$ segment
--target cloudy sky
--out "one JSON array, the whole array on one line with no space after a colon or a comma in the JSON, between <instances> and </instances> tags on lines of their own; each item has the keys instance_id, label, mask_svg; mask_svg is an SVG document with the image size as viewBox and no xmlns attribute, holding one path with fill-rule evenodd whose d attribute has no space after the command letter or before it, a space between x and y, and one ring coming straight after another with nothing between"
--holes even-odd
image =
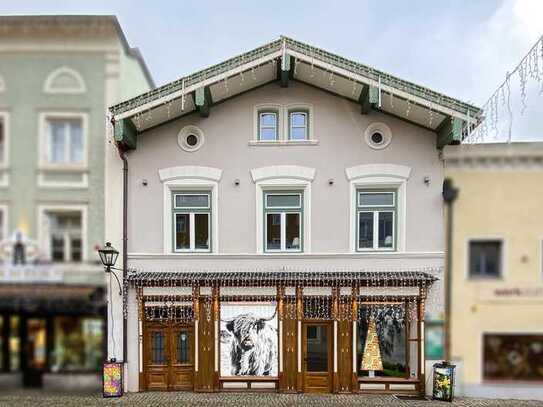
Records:
<instances>
[{"instance_id":1,"label":"cloudy sky","mask_svg":"<svg viewBox=\"0 0 543 407\"><path fill-rule=\"evenodd\" d=\"M0 0L0 14L116 14L131 45L140 48L156 81L159 85L270 41L283 34L342 55L463 100L482 105L543 33L543 0L434 0L319 1L278 0L271 2L251 1L103 0L83 1L71 0ZM527 108L522 115L519 106L515 106L514 134L516 139L543 139L543 121L538 118L543 112L543 94L538 94L541 84L533 83L528 86ZM519 90L519 78L512 78L513 91Z\"/></svg>"}]
</instances>

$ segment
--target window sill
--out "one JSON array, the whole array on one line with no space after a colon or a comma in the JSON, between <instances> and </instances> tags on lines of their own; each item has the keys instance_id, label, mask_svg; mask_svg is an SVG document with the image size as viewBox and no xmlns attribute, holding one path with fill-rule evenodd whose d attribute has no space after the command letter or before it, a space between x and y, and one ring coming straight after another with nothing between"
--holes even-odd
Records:
<instances>
[{"instance_id":1,"label":"window sill","mask_svg":"<svg viewBox=\"0 0 543 407\"><path fill-rule=\"evenodd\" d=\"M293 146L300 145L304 146L309 145L318 145L320 141L316 140L288 140L268 141L250 140L248 143L249 146Z\"/></svg>"},{"instance_id":2,"label":"window sill","mask_svg":"<svg viewBox=\"0 0 543 407\"><path fill-rule=\"evenodd\" d=\"M48 164L43 164L38 167L38 171L59 172L78 172L83 173L88 172L88 167L85 165L76 165L62 164L58 165Z\"/></svg>"}]
</instances>

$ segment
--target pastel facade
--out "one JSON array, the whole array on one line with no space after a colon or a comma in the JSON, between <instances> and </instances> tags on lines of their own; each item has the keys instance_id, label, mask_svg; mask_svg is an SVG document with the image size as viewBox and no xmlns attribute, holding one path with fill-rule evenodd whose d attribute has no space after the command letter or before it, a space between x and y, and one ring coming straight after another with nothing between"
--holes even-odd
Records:
<instances>
[{"instance_id":1,"label":"pastel facade","mask_svg":"<svg viewBox=\"0 0 543 407\"><path fill-rule=\"evenodd\" d=\"M421 88L319 49L284 38L110 108L114 124L109 133L125 160L127 195L123 211L123 162L111 143L107 174L112 183L107 192L106 237L120 250L123 233L127 233L125 310L120 296L113 301L115 347L109 346L109 356L125 362L125 386L127 391L184 389L198 391L261 390L291 392L391 392L420 393L426 390L424 331L425 313L434 319L442 310L440 284L444 255L442 183L445 176L439 150L446 144L460 141L462 127L479 113L477 108L436 93ZM377 318L377 333L387 344L382 352L383 371L365 370L362 364L369 318ZM268 344L261 363L247 368L242 357L263 342ZM239 339L244 325L276 334ZM395 334L385 328L385 318L393 322Z\"/></svg>"},{"instance_id":2,"label":"pastel facade","mask_svg":"<svg viewBox=\"0 0 543 407\"><path fill-rule=\"evenodd\" d=\"M452 290L451 353L453 360L460 365L458 390L465 395L490 397L542 399L541 384L543 369L543 340L541 322L543 318L543 220L539 215L543 202L543 145L539 143L513 143L452 146L444 148L445 171L459 192L454 208L452 259Z\"/></svg>"},{"instance_id":3,"label":"pastel facade","mask_svg":"<svg viewBox=\"0 0 543 407\"><path fill-rule=\"evenodd\" d=\"M102 361L103 322L105 299L105 279L96 251L96 246L103 244L104 235L105 108L117 101L148 89L154 85L137 50L130 48L115 17L71 16L0 17L0 147L2 158L0 169L0 194L1 268L0 275L2 335L1 366L2 382L11 385L11 381L33 385L58 383L58 372L96 372ZM98 343L86 344L97 352L75 356L63 344L69 342L68 332L78 332ZM19 246L21 257L16 257ZM25 351L28 346L35 351Z\"/></svg>"}]
</instances>

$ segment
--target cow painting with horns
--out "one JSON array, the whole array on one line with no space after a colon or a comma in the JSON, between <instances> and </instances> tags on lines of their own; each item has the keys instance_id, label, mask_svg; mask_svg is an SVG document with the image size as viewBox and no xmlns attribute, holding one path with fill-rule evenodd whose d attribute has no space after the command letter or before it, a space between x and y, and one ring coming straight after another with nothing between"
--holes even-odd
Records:
<instances>
[{"instance_id":1,"label":"cow painting with horns","mask_svg":"<svg viewBox=\"0 0 543 407\"><path fill-rule=\"evenodd\" d=\"M236 376L270 376L275 371L274 367L277 362L277 331L270 322L276 317L276 310L271 317L267 318L259 317L252 313L246 313L240 314L230 319L222 320L225 324L226 332L221 332L221 341L225 347L229 347L231 375Z\"/></svg>"}]
</instances>

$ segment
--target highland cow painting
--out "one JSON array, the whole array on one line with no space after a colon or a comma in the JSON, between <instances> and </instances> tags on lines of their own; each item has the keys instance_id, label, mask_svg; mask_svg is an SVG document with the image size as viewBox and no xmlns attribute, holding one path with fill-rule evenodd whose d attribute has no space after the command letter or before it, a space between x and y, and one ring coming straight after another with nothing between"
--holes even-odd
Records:
<instances>
[{"instance_id":1,"label":"highland cow painting","mask_svg":"<svg viewBox=\"0 0 543 407\"><path fill-rule=\"evenodd\" d=\"M226 302L221 304L220 319L220 373L222 377L237 376L263 376L276 377L278 373L278 332L277 307L275 302L255 303Z\"/></svg>"}]
</instances>

